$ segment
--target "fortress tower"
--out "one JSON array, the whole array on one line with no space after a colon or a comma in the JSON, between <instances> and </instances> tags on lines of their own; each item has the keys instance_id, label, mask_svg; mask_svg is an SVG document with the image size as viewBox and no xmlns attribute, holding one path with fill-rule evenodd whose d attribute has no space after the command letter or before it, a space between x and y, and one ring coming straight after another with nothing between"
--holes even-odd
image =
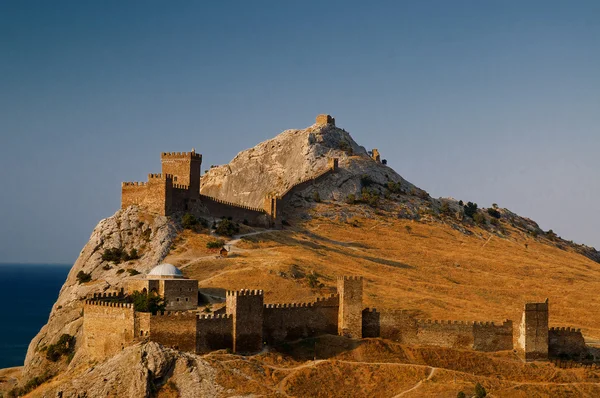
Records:
<instances>
[{"instance_id":1,"label":"fortress tower","mask_svg":"<svg viewBox=\"0 0 600 398\"><path fill-rule=\"evenodd\" d=\"M232 337L233 335L233 352L256 352L262 350L263 342L264 296L262 290L241 290L239 291L228 291L226 298L226 310L227 314L232 316L233 324Z\"/></svg>"},{"instance_id":2,"label":"fortress tower","mask_svg":"<svg viewBox=\"0 0 600 398\"><path fill-rule=\"evenodd\" d=\"M543 303L526 303L525 306L519 330L518 343L519 350L522 352L523 356L526 361L541 360L548 360L548 299Z\"/></svg>"},{"instance_id":3,"label":"fortress tower","mask_svg":"<svg viewBox=\"0 0 600 398\"><path fill-rule=\"evenodd\" d=\"M201 171L202 155L196 153L194 149L190 152L174 152L170 153L166 152L161 153L162 175L173 175L176 179L176 183L189 187L190 195L198 196L200 191L200 175Z\"/></svg>"},{"instance_id":4,"label":"fortress tower","mask_svg":"<svg viewBox=\"0 0 600 398\"><path fill-rule=\"evenodd\" d=\"M363 291L363 277L345 276L337 278L337 288L339 296L338 329L338 334L353 338L362 338L362 317L363 305L362 301Z\"/></svg>"},{"instance_id":5,"label":"fortress tower","mask_svg":"<svg viewBox=\"0 0 600 398\"><path fill-rule=\"evenodd\" d=\"M325 114L321 114L316 117L316 124L319 125L330 125L335 126L335 117L334 119L331 115Z\"/></svg>"}]
</instances>

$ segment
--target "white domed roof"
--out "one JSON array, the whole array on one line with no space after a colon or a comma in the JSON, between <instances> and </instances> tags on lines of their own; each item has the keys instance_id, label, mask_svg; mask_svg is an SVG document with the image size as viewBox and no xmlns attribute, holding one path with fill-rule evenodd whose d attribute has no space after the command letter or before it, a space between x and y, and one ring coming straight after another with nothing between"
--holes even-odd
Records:
<instances>
[{"instance_id":1,"label":"white domed roof","mask_svg":"<svg viewBox=\"0 0 600 398\"><path fill-rule=\"evenodd\" d=\"M163 263L153 268L148 274L148 276L163 277L176 277L183 278L182 272L176 267L171 264Z\"/></svg>"}]
</instances>

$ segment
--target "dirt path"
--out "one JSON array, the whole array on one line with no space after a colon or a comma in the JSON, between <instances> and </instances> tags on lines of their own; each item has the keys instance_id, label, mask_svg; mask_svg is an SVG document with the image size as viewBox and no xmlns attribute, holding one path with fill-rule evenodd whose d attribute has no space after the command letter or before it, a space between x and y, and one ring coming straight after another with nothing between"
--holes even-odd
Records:
<instances>
[{"instance_id":1,"label":"dirt path","mask_svg":"<svg viewBox=\"0 0 600 398\"><path fill-rule=\"evenodd\" d=\"M397 398L401 397L410 392L415 390L421 386L424 381L426 381L431 380L431 379L434 375L437 369L432 367L431 366L429 375L424 379L419 381L416 385L411 388L400 393L394 396L393 398Z\"/></svg>"}]
</instances>

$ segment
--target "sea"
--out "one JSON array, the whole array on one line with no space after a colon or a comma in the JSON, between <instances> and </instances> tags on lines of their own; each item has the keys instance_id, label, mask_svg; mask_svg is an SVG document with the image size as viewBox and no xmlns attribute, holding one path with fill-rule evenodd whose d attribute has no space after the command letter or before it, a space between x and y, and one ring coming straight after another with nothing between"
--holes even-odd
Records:
<instances>
[{"instance_id":1,"label":"sea","mask_svg":"<svg viewBox=\"0 0 600 398\"><path fill-rule=\"evenodd\" d=\"M52 307L72 265L40 264L0 264L0 302L2 306L2 315L0 323L0 368L19 366L23 365L29 343L47 321Z\"/></svg>"}]
</instances>

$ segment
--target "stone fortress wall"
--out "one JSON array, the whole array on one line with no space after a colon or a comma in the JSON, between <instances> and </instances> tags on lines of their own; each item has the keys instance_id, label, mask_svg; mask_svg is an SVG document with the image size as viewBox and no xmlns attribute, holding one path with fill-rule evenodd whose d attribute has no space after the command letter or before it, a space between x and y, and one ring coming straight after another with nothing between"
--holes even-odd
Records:
<instances>
[{"instance_id":1,"label":"stone fortress wall","mask_svg":"<svg viewBox=\"0 0 600 398\"><path fill-rule=\"evenodd\" d=\"M120 302L128 297L122 292L96 294L84 304L84 346L93 358L107 358L133 342L149 340L180 350L199 353L222 349L248 353L261 351L264 345L274 345L284 342L327 334L336 334L353 338L383 338L410 345L426 345L483 351L517 350L524 360L546 360L551 356L585 357L588 352L580 330L568 328L548 328L548 302L525 304L521 326L515 330L512 321L506 320L499 324L492 322L443 321L418 319L408 310L381 310L362 307L363 279L359 277L340 277L337 281L338 293L309 302L272 304L264 302L264 293L260 290L227 291L225 311L208 315L198 313L197 303L186 302L185 311L167 311L156 314L136 312L131 304ZM167 288L162 290L165 299L168 303L185 291ZM195 283L197 295L197 281L186 279L165 279L166 283L187 281ZM143 286L136 278L131 278L132 285L126 291Z\"/></svg>"},{"instance_id":2,"label":"stone fortress wall","mask_svg":"<svg viewBox=\"0 0 600 398\"><path fill-rule=\"evenodd\" d=\"M295 193L302 191L311 185L316 183L325 176L337 170L338 166L338 159L329 159L328 167L315 175L301 180L292 185L283 192L270 194L265 197L263 208L256 208L200 194L200 183L202 156L193 150L189 152L163 152L161 156L162 174L148 174L148 182L122 182L121 209L133 205L137 205L151 212L163 215L169 215L179 212L208 213L217 218L228 217L241 222L245 220L251 225L262 226L274 226L281 222L279 211ZM328 115L318 115L316 121L317 125L335 125L335 119Z\"/></svg>"}]
</instances>

